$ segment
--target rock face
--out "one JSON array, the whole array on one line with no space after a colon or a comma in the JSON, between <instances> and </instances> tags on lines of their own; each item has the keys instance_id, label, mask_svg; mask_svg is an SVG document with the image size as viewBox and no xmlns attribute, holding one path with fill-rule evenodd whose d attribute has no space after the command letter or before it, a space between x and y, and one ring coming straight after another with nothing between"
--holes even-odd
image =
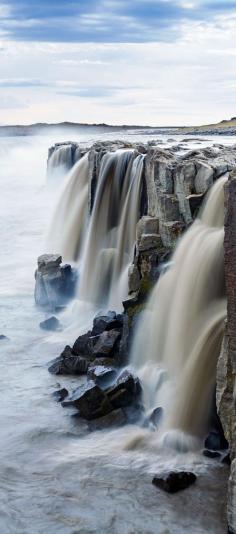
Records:
<instances>
[{"instance_id":1,"label":"rock face","mask_svg":"<svg viewBox=\"0 0 236 534\"><path fill-rule=\"evenodd\" d=\"M70 265L62 265L62 257L57 254L44 254L38 258L38 268L35 274L35 301L37 305L53 310L58 306L63 305L74 295L77 277L76 276L76 272L72 269Z\"/></svg>"},{"instance_id":2,"label":"rock face","mask_svg":"<svg viewBox=\"0 0 236 534\"><path fill-rule=\"evenodd\" d=\"M225 188L225 204L226 208L225 225L225 239L224 243L225 253L225 272L227 299L227 323L225 327L225 334L223 342L217 370L217 406L226 438L230 444L232 464L229 485L228 508L228 519L229 529L231 533L236 534L236 493L235 489L236 485L236 419L235 396L236 356L236 251L236 172L233 172Z\"/></svg>"}]
</instances>

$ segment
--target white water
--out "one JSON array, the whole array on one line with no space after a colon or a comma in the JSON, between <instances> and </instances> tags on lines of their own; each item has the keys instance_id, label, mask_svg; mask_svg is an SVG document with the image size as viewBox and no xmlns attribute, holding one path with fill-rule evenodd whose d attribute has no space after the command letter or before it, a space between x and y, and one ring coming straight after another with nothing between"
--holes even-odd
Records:
<instances>
[{"instance_id":1,"label":"white water","mask_svg":"<svg viewBox=\"0 0 236 534\"><path fill-rule=\"evenodd\" d=\"M165 414L163 423L164 443L176 446L186 446L188 435L192 437L202 437L207 428L207 424L216 378L216 364L219 354L222 340L224 321L226 314L226 304L224 282L223 244L224 198L223 187L228 177L223 177L216 182L209 194L200 218L193 224L180 241L173 256L170 268L161 276L154 289L147 307L140 322L132 352L132 362L144 382L144 398L147 411L162 405ZM187 434L185 440L183 434Z\"/></svg>"},{"instance_id":2,"label":"white water","mask_svg":"<svg viewBox=\"0 0 236 534\"><path fill-rule=\"evenodd\" d=\"M47 247L49 251L59 252L66 261L76 261L80 269L80 280L78 292L78 300L102 306L110 305L117 309L121 308L122 300L127 296L128 288L128 281L127 272L133 256L137 222L140 216L140 205L144 156L138 155L132 150L119 150L104 155L101 161L93 207L90 218L88 213L89 199L89 183L90 179L88 154L83 157L72 169L66 178L50 227Z\"/></svg>"},{"instance_id":3,"label":"white water","mask_svg":"<svg viewBox=\"0 0 236 534\"><path fill-rule=\"evenodd\" d=\"M51 397L51 393L58 388L58 379L47 372L47 362L58 355L65 344L57 337L48 337L37 326L47 315L34 307L34 274L37 256L45 251L44 238L58 191L57 184L54 189L46 186L46 169L47 147L63 139L59 137L52 139L28 138L0 139L1 166L0 229L1 240L0 291L1 296L0 315L1 333L7 335L10 341L0 343L1 396L0 422L1 431L0 464L0 534L89 534L93 532L99 534L162 534L167 531L173 534L189 533L194 534L223 534L225 530L225 503L228 471L226 467L205 458L199 453L182 454L178 455L147 446L145 450L125 451L123 445L138 429L129 427L117 431L88 434L86 427L70 416L70 411L64 410ZM199 476L196 486L174 497L159 492L150 484L153 474L173 467L193 469ZM59 384L70 388L78 384L78 380L64 379ZM81 141L88 143L96 140L83 137ZM81 307L81 322L85 318ZM128 135L129 140L139 138Z\"/></svg>"}]
</instances>

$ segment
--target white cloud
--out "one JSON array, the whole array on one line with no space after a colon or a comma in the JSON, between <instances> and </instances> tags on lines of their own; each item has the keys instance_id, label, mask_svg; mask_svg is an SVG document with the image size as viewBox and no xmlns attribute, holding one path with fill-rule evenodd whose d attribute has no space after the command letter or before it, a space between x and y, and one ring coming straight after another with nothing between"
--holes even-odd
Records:
<instances>
[{"instance_id":1,"label":"white cloud","mask_svg":"<svg viewBox=\"0 0 236 534\"><path fill-rule=\"evenodd\" d=\"M160 125L197 124L214 122L235 115L235 98L236 46L234 46L235 20L229 17L218 17L217 24L209 23L183 23L182 28L182 37L174 43L117 44L29 43L5 42L0 54L0 71L3 82L0 88L1 114L1 121L5 123L47 121L53 122L66 120L86 122L133 123ZM42 83L31 87L4 87L4 80L37 80ZM27 110L21 107L27 103Z\"/></svg>"}]
</instances>

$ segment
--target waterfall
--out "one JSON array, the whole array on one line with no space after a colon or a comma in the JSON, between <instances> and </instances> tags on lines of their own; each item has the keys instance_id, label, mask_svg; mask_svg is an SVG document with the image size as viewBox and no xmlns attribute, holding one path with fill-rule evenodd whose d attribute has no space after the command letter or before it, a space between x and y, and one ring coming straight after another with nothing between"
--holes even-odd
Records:
<instances>
[{"instance_id":1,"label":"waterfall","mask_svg":"<svg viewBox=\"0 0 236 534\"><path fill-rule=\"evenodd\" d=\"M174 253L170 267L158 280L148 303L147 308L140 320L135 337L132 350L132 364L142 379L144 391L143 396L147 412L161 405L164 409L164 418L162 430L165 442L177 445L185 435L202 437L206 430L216 379L216 365L220 350L226 313L226 303L224 277L223 241L224 235L224 193L223 188L227 178L222 176L214 185L209 193L201 214L181 239Z\"/></svg>"},{"instance_id":2,"label":"waterfall","mask_svg":"<svg viewBox=\"0 0 236 534\"><path fill-rule=\"evenodd\" d=\"M48 160L48 164L47 173L49 178L53 177L57 177L62 175L66 173L72 166L73 162L73 152L72 145L68 144L64 144L66 145L61 145L56 147L53 151L51 155Z\"/></svg>"},{"instance_id":3,"label":"waterfall","mask_svg":"<svg viewBox=\"0 0 236 534\"><path fill-rule=\"evenodd\" d=\"M78 291L79 300L86 301L100 305L114 306L119 309L123 300L128 294L128 268L133 258L136 233L136 225L140 217L140 211L143 177L144 155L138 154L133 150L119 150L104 154L101 160L96 182L96 190L90 219L88 213L90 178L88 154L81 158L69 174L60 197L50 229L48 243L48 250L60 253L65 261L78 261L80 276Z\"/></svg>"},{"instance_id":4,"label":"waterfall","mask_svg":"<svg viewBox=\"0 0 236 534\"><path fill-rule=\"evenodd\" d=\"M50 252L60 253L65 261L74 261L79 257L84 240L88 215L88 176L89 168L88 153L77 162L69 173L63 186L49 230L47 247Z\"/></svg>"}]
</instances>

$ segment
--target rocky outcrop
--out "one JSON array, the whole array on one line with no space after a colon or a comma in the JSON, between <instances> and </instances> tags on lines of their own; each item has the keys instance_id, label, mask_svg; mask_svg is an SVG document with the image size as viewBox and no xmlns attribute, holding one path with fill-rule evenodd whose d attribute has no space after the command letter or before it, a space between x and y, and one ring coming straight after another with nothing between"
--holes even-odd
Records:
<instances>
[{"instance_id":1,"label":"rocky outcrop","mask_svg":"<svg viewBox=\"0 0 236 534\"><path fill-rule=\"evenodd\" d=\"M62 265L62 257L57 254L44 254L38 258L38 268L35 274L35 301L37 305L53 310L57 307L65 304L74 295L77 278L76 272L72 269L70 265Z\"/></svg>"},{"instance_id":2,"label":"rocky outcrop","mask_svg":"<svg viewBox=\"0 0 236 534\"><path fill-rule=\"evenodd\" d=\"M226 208L225 225L225 238L224 242L225 254L225 274L227 298L227 322L225 326L225 333L217 370L217 406L224 430L226 438L230 444L231 458L232 461L229 485L228 508L228 518L229 530L232 534L236 534L236 494L235 490L236 484L236 412L235 399L236 355L236 249L236 172L233 172L225 188L225 204Z\"/></svg>"}]
</instances>

